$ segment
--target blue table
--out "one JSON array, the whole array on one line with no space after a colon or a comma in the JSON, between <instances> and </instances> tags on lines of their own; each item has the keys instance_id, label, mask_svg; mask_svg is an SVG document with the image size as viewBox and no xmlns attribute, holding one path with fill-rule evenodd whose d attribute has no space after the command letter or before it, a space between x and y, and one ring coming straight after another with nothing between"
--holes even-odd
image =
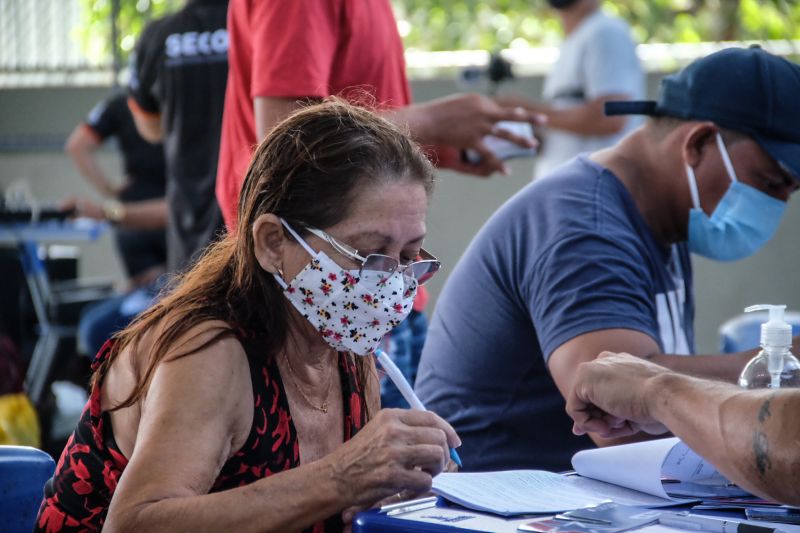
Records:
<instances>
[{"instance_id":1,"label":"blue table","mask_svg":"<svg viewBox=\"0 0 800 533\"><path fill-rule=\"evenodd\" d=\"M519 525L532 521L535 517L530 516L523 518L515 517L507 518L478 512L444 503L440 497L436 507L407 513L399 516L388 516L377 509L358 513L353 522L352 533L417 533L421 532L440 533L471 533L478 532L515 533ZM789 533L800 533L800 526L743 520L739 515L735 517L746 524L777 528ZM686 533L686 531L658 524L653 524L633 531L637 533ZM699 511L696 513L708 516L729 517L733 518L733 514Z\"/></svg>"},{"instance_id":2,"label":"blue table","mask_svg":"<svg viewBox=\"0 0 800 533\"><path fill-rule=\"evenodd\" d=\"M503 531L514 532L519 525L529 522L531 517L515 517L507 518L474 511L448 503L440 496L435 507L404 513L399 516L389 516L377 509L358 513L354 519L352 529L353 533L413 533L417 532L448 533L458 532L464 533L492 531L496 532Z\"/></svg>"},{"instance_id":3,"label":"blue table","mask_svg":"<svg viewBox=\"0 0 800 533\"><path fill-rule=\"evenodd\" d=\"M456 528L446 523L438 524L410 520L389 516L377 509L359 513L353 520L352 533L414 533L418 532L449 533L456 531L464 533L477 532L481 530L472 529ZM438 506L427 511L429 515L440 514L439 510L445 508L446 504L439 498Z\"/></svg>"},{"instance_id":4,"label":"blue table","mask_svg":"<svg viewBox=\"0 0 800 533\"><path fill-rule=\"evenodd\" d=\"M39 246L43 243L63 243L96 241L108 228L107 223L86 219L79 219L74 221L46 221L34 223L0 223L0 244L11 245L17 248L39 326L39 334L25 379L27 392L32 402L37 405L41 399L57 348L59 339L65 336L74 335L74 327L69 327L51 322L48 310L53 300L53 293L44 261L39 254Z\"/></svg>"}]
</instances>

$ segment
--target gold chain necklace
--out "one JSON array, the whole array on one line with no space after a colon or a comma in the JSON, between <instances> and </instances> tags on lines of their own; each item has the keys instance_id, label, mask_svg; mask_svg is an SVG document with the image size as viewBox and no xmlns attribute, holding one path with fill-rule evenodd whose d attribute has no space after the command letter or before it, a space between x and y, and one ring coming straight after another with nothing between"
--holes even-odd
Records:
<instances>
[{"instance_id":1,"label":"gold chain necklace","mask_svg":"<svg viewBox=\"0 0 800 533\"><path fill-rule=\"evenodd\" d=\"M321 406L318 406L311 401L299 385L295 377L295 372L286 354L284 353L284 358L289 371L288 374L293 384L307 404L316 410L320 411L325 414L327 413L329 405L328 404L332 387L333 379L333 370L330 371L325 399Z\"/></svg>"}]
</instances>

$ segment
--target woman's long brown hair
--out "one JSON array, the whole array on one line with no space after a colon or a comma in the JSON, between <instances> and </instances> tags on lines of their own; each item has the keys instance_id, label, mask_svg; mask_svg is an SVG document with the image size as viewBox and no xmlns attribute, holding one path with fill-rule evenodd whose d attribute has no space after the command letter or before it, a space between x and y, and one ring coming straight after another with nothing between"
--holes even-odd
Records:
<instances>
[{"instance_id":1,"label":"woman's long brown hair","mask_svg":"<svg viewBox=\"0 0 800 533\"><path fill-rule=\"evenodd\" d=\"M158 302L117 335L112 351L93 376L93 386L99 385L113 362L127 346L136 357L147 357L129 396L111 410L132 406L143 398L160 363L187 356L239 331L253 333L263 344L258 347L266 357L274 357L287 342L288 304L272 275L264 271L255 259L252 226L257 217L266 213L278 215L298 229L308 226L326 229L346 218L361 192L380 183L407 180L423 184L429 195L433 189L434 169L418 147L394 125L367 110L349 105L338 99L331 99L323 103L304 108L278 124L256 150L246 175L240 195L236 235L227 235L209 246L193 267L175 278ZM182 350L177 341L193 327L212 320L225 322L202 345ZM375 366L368 358L356 357L361 384L370 384L369 374ZM147 333L156 334L148 354L138 353L142 338Z\"/></svg>"}]
</instances>

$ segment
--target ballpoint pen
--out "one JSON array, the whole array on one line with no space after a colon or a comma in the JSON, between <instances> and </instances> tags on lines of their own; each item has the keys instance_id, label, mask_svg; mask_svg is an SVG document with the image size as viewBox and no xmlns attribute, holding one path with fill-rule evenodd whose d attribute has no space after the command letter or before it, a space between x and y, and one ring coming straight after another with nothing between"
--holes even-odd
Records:
<instances>
[{"instance_id":1,"label":"ballpoint pen","mask_svg":"<svg viewBox=\"0 0 800 533\"><path fill-rule=\"evenodd\" d=\"M553 516L554 520L581 522L595 525L610 526L612 525L612 521L585 516L560 513Z\"/></svg>"},{"instance_id":2,"label":"ballpoint pen","mask_svg":"<svg viewBox=\"0 0 800 533\"><path fill-rule=\"evenodd\" d=\"M410 385L400 370L384 350L377 348L374 353L386 373L405 399L413 409L425 411L426 409L415 393ZM458 454L454 448L450 448L449 453L451 458L459 467L463 467L462 463Z\"/></svg>"},{"instance_id":3,"label":"ballpoint pen","mask_svg":"<svg viewBox=\"0 0 800 533\"><path fill-rule=\"evenodd\" d=\"M686 513L662 513L659 517L658 522L662 525L675 528L693 531L702 531L712 533L785 533L784 531L776 528L746 524L738 520L731 520L719 518L695 515L690 515Z\"/></svg>"},{"instance_id":4,"label":"ballpoint pen","mask_svg":"<svg viewBox=\"0 0 800 533\"><path fill-rule=\"evenodd\" d=\"M406 513L429 508L436 506L437 500L437 496L432 496L419 499L407 501L389 505L382 506L380 510L381 513L386 513L388 517Z\"/></svg>"}]
</instances>

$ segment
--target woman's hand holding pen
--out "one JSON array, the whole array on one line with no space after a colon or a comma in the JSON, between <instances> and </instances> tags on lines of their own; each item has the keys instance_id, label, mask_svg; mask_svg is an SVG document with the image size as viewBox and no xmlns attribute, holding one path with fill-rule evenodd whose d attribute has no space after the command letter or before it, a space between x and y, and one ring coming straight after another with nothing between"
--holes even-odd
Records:
<instances>
[{"instance_id":1,"label":"woman's hand holding pen","mask_svg":"<svg viewBox=\"0 0 800 533\"><path fill-rule=\"evenodd\" d=\"M348 527L357 513L369 509L382 508L385 506L419 499L428 496L433 496L434 492L428 491L422 493L409 490L403 490L379 501L368 507L364 507L356 506L345 509L342 513L342 519L344 523ZM449 457L443 472L450 473L458 472L460 467Z\"/></svg>"},{"instance_id":2,"label":"woman's hand holding pen","mask_svg":"<svg viewBox=\"0 0 800 533\"><path fill-rule=\"evenodd\" d=\"M359 509L366 509L381 501L406 491L411 496L430 491L433 477L444 470L449 460L449 447L460 446L460 440L451 426L433 412L384 408L358 434L325 459L333 476L337 478L351 505L344 514L350 513L349 519Z\"/></svg>"}]
</instances>

